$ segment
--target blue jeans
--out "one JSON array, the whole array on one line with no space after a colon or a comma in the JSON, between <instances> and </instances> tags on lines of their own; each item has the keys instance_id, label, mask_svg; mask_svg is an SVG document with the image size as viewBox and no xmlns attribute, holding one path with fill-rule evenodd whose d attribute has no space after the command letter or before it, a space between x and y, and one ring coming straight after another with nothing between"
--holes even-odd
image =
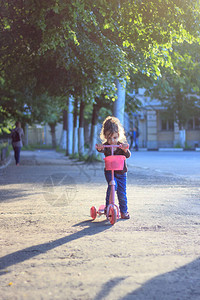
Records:
<instances>
[{"instance_id":1,"label":"blue jeans","mask_svg":"<svg viewBox=\"0 0 200 300\"><path fill-rule=\"evenodd\" d=\"M20 155L21 147L15 147L17 146L13 147L14 151L14 157L17 165L20 161Z\"/></svg>"},{"instance_id":2,"label":"blue jeans","mask_svg":"<svg viewBox=\"0 0 200 300\"><path fill-rule=\"evenodd\" d=\"M126 213L127 211L127 200L126 189L127 173L121 174L115 174L114 172L115 187L115 191L116 189L119 203L119 208L121 213ZM106 171L105 169L105 175L108 185L106 196L106 206L110 205L109 204L109 199L111 188L112 187L108 184L111 180L111 171Z\"/></svg>"}]
</instances>

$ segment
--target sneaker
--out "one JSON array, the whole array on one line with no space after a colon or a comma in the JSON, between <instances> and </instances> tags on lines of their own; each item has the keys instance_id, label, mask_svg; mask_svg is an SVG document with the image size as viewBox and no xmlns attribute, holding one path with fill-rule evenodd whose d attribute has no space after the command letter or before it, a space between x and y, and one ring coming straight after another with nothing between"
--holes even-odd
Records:
<instances>
[{"instance_id":1,"label":"sneaker","mask_svg":"<svg viewBox=\"0 0 200 300\"><path fill-rule=\"evenodd\" d=\"M121 218L124 219L130 219L130 216L128 212L124 213L121 213Z\"/></svg>"}]
</instances>

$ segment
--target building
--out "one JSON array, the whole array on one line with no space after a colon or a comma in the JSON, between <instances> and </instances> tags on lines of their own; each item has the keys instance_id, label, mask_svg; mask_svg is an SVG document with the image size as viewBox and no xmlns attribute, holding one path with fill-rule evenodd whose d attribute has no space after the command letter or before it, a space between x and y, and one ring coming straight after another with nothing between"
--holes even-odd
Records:
<instances>
[{"instance_id":1,"label":"building","mask_svg":"<svg viewBox=\"0 0 200 300\"><path fill-rule=\"evenodd\" d=\"M125 114L124 119L124 125L126 133L128 133L131 127L137 126L139 129L139 149L156 150L163 148L165 149L170 148L175 148L194 149L200 147L200 117L190 119L186 125L185 129L180 131L176 122L166 119L166 109L159 100L150 98L144 96L145 89L139 89L137 96L141 103L140 111L132 113L132 118ZM52 140L49 126L35 125L37 126L28 127L26 131L27 140L26 144L52 145ZM62 124L58 124L56 127L56 142L62 149L66 148L66 134L63 134ZM90 130L91 130L90 126L86 126L84 135L86 143L89 143ZM99 123L98 132L98 137L101 127Z\"/></svg>"},{"instance_id":2,"label":"building","mask_svg":"<svg viewBox=\"0 0 200 300\"><path fill-rule=\"evenodd\" d=\"M133 125L137 125L139 129L140 134L139 139L139 148L145 148L149 150L154 150L162 148L185 148L192 149L200 147L200 117L190 119L186 125L186 128L183 130L179 130L177 123L170 120L166 119L166 110L160 101L156 99L153 100L148 97L144 96L145 89L139 89L137 96L141 103L141 108L138 112L133 114Z\"/></svg>"}]
</instances>

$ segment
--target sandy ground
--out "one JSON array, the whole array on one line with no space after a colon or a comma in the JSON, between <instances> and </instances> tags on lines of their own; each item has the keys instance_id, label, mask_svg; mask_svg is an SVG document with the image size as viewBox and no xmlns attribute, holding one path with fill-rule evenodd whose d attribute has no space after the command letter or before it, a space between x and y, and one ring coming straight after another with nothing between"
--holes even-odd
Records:
<instances>
[{"instance_id":1,"label":"sandy ground","mask_svg":"<svg viewBox=\"0 0 200 300\"><path fill-rule=\"evenodd\" d=\"M199 182L138 168L129 167L127 188L129 211L131 216L130 220L118 220L114 226L110 225L102 215L92 222L89 213L91 205L99 206L104 203L106 184L103 174L103 163L81 164L54 155L54 159L49 159L45 153L38 157L33 154L29 153L22 155L21 166L16 167L13 162L6 168L0 170L0 226L1 230L0 241L1 256L0 261L0 300L60 299L81 300L119 299L123 300L142 299L169 300L200 299L200 189Z\"/></svg>"}]
</instances>

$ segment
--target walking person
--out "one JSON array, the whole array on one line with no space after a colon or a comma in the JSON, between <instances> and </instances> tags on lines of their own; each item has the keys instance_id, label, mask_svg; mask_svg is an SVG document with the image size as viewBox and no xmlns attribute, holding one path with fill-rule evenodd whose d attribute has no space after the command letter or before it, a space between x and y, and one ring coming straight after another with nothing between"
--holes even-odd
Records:
<instances>
[{"instance_id":1,"label":"walking person","mask_svg":"<svg viewBox=\"0 0 200 300\"><path fill-rule=\"evenodd\" d=\"M137 152L139 148L138 143L139 131L137 127L134 127L134 128L130 130L129 134L131 142L130 147L131 150L132 148L132 147L136 149Z\"/></svg>"},{"instance_id":2,"label":"walking person","mask_svg":"<svg viewBox=\"0 0 200 300\"><path fill-rule=\"evenodd\" d=\"M133 128L132 130L131 128L128 134L128 135L130 138L130 151L132 149L134 140L133 132Z\"/></svg>"},{"instance_id":3,"label":"walking person","mask_svg":"<svg viewBox=\"0 0 200 300\"><path fill-rule=\"evenodd\" d=\"M22 139L24 136L24 132L22 128L21 129L21 124L18 120L15 124L17 126L11 131L12 145L14 152L14 156L16 164L16 166L19 166L20 160L20 152L23 145L22 143Z\"/></svg>"},{"instance_id":4,"label":"walking person","mask_svg":"<svg viewBox=\"0 0 200 300\"><path fill-rule=\"evenodd\" d=\"M135 148L137 152L139 147L138 144L139 132L138 127L136 127L132 130L134 130L134 136Z\"/></svg>"},{"instance_id":5,"label":"walking person","mask_svg":"<svg viewBox=\"0 0 200 300\"><path fill-rule=\"evenodd\" d=\"M109 116L104 120L101 132L100 137L103 143L104 144L96 144L96 148L98 152L103 152L106 157L111 155L111 148L104 148L103 145L120 145L120 147L113 148L114 152L114 155L123 155L127 158L129 158L131 154L129 150L129 146L127 143L123 127L118 119L114 117ZM129 219L130 217L128 212L127 201L126 189L127 177L127 167L125 159L123 170L114 171L115 188L116 188L119 203L119 207L122 219ZM111 189L111 185L109 185L111 178L111 171L104 169L105 178L108 184L106 195L106 209L109 204L109 200Z\"/></svg>"}]
</instances>

